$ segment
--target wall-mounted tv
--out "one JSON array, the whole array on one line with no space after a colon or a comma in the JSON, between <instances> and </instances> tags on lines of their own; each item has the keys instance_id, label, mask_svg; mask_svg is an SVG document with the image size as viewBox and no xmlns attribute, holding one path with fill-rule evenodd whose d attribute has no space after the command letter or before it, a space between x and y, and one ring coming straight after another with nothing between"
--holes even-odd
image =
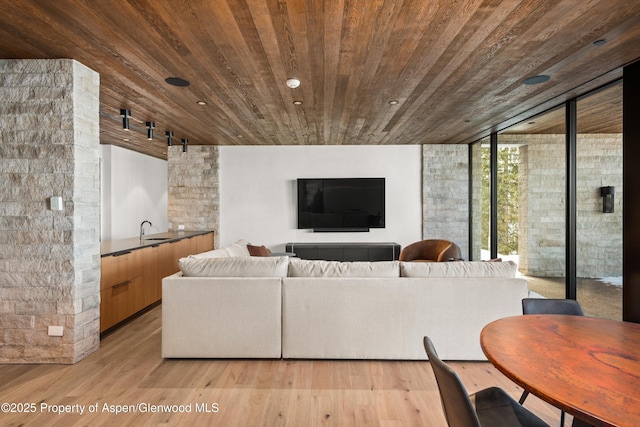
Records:
<instances>
[{"instance_id":1,"label":"wall-mounted tv","mask_svg":"<svg viewBox=\"0 0 640 427\"><path fill-rule=\"evenodd\" d=\"M313 229L317 232L328 231L367 231L371 228L385 228L385 178L320 178L316 179L302 178L297 181L298 229Z\"/></svg>"}]
</instances>

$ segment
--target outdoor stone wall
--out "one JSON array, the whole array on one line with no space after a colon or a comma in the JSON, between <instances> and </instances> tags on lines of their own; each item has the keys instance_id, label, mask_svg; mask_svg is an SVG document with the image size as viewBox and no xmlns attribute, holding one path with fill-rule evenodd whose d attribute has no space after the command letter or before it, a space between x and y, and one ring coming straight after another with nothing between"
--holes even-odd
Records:
<instances>
[{"instance_id":1,"label":"outdoor stone wall","mask_svg":"<svg viewBox=\"0 0 640 427\"><path fill-rule=\"evenodd\" d=\"M0 363L74 363L99 348L100 209L99 158L99 75L78 62L65 60L0 60L0 181L0 227L2 234L0 245ZM64 210L54 211L49 208L51 196L62 196ZM48 336L48 326L63 326L63 336Z\"/></svg>"},{"instance_id":2,"label":"outdoor stone wall","mask_svg":"<svg viewBox=\"0 0 640 427\"><path fill-rule=\"evenodd\" d=\"M542 277L564 277L566 272L566 160L564 135L503 135L500 142L518 144L520 148L519 221L519 271L526 275ZM622 135L585 135L579 134L577 149L577 223L576 227L577 251L576 264L578 277L613 277L622 275ZM601 186L615 186L615 212L611 214L602 214Z\"/></svg>"},{"instance_id":3,"label":"outdoor stone wall","mask_svg":"<svg viewBox=\"0 0 640 427\"><path fill-rule=\"evenodd\" d=\"M622 163L622 134L586 134L577 136L577 210L576 233L577 238L576 257L577 277L622 277L623 246L622 241L622 208L623 186ZM615 186L614 213L602 213L603 202L600 192L602 186Z\"/></svg>"},{"instance_id":4,"label":"outdoor stone wall","mask_svg":"<svg viewBox=\"0 0 640 427\"><path fill-rule=\"evenodd\" d=\"M446 144L424 144L423 152L423 239L441 238L453 241L461 248L463 259L468 259L469 243L469 148L466 144L459 145Z\"/></svg>"},{"instance_id":5,"label":"outdoor stone wall","mask_svg":"<svg viewBox=\"0 0 640 427\"><path fill-rule=\"evenodd\" d=\"M565 136L540 134L530 135L507 135L500 135L500 144L520 144L519 187L519 245L518 249L519 261L519 271L527 276L564 277L566 265L565 259L566 243L566 171Z\"/></svg>"},{"instance_id":6,"label":"outdoor stone wall","mask_svg":"<svg viewBox=\"0 0 640 427\"><path fill-rule=\"evenodd\" d=\"M219 157L218 147L214 145L207 145L189 146L186 154L182 150L182 145L169 147L168 153L168 221L172 230L177 230L179 225L183 225L188 230L200 230L205 229L219 231L219 177L218 173Z\"/></svg>"}]
</instances>

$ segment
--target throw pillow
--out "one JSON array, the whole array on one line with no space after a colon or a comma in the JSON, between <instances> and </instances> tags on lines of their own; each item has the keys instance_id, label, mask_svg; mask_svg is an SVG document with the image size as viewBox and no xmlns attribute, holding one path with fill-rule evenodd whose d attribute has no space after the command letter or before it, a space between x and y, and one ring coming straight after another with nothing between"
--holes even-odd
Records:
<instances>
[{"instance_id":1,"label":"throw pillow","mask_svg":"<svg viewBox=\"0 0 640 427\"><path fill-rule=\"evenodd\" d=\"M228 253L230 257L246 257L250 256L247 246L248 242L244 240L238 240L238 241L224 248Z\"/></svg>"},{"instance_id":2,"label":"throw pillow","mask_svg":"<svg viewBox=\"0 0 640 427\"><path fill-rule=\"evenodd\" d=\"M255 256L266 257L270 255L271 253L272 252L263 245L261 246L250 245L252 244L247 244L247 248L249 252L250 256Z\"/></svg>"},{"instance_id":3,"label":"throw pillow","mask_svg":"<svg viewBox=\"0 0 640 427\"><path fill-rule=\"evenodd\" d=\"M188 256L194 258L225 258L229 256L228 252L223 248L219 249L217 249L204 252L198 254L194 254Z\"/></svg>"}]
</instances>

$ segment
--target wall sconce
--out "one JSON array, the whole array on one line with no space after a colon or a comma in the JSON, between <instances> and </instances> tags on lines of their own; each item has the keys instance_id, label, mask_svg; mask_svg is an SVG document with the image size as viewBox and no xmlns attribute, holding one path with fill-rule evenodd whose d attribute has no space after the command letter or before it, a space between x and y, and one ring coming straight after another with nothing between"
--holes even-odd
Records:
<instances>
[{"instance_id":1,"label":"wall sconce","mask_svg":"<svg viewBox=\"0 0 640 427\"><path fill-rule=\"evenodd\" d=\"M147 139L152 140L153 138L153 130L155 127L155 123L150 121L148 121L146 122L147 132Z\"/></svg>"},{"instance_id":2,"label":"wall sconce","mask_svg":"<svg viewBox=\"0 0 640 427\"><path fill-rule=\"evenodd\" d=\"M188 140L188 139L184 138L186 139L181 139L181 140L183 147L183 152L187 152Z\"/></svg>"},{"instance_id":3,"label":"wall sconce","mask_svg":"<svg viewBox=\"0 0 640 427\"><path fill-rule=\"evenodd\" d=\"M120 115L122 118L122 125L124 130L130 130L129 121L131 114L130 110L126 109L120 109Z\"/></svg>"},{"instance_id":4,"label":"wall sconce","mask_svg":"<svg viewBox=\"0 0 640 427\"><path fill-rule=\"evenodd\" d=\"M603 213L614 213L614 200L615 186L606 186L600 188L601 192L601 196L603 199Z\"/></svg>"},{"instance_id":5,"label":"wall sconce","mask_svg":"<svg viewBox=\"0 0 640 427\"><path fill-rule=\"evenodd\" d=\"M171 131L166 131L165 134L167 138L167 146L172 146L173 132Z\"/></svg>"}]
</instances>

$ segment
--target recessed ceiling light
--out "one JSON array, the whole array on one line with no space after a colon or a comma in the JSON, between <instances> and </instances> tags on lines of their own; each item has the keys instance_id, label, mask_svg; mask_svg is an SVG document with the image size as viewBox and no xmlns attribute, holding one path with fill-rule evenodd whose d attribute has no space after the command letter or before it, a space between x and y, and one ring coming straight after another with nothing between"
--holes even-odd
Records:
<instances>
[{"instance_id":1,"label":"recessed ceiling light","mask_svg":"<svg viewBox=\"0 0 640 427\"><path fill-rule=\"evenodd\" d=\"M593 45L597 46L601 46L607 43L608 40L606 39L600 39L593 42Z\"/></svg>"},{"instance_id":2,"label":"recessed ceiling light","mask_svg":"<svg viewBox=\"0 0 640 427\"><path fill-rule=\"evenodd\" d=\"M293 103L295 105L302 105L303 103L303 101L299 100L294 100Z\"/></svg>"},{"instance_id":3,"label":"recessed ceiling light","mask_svg":"<svg viewBox=\"0 0 640 427\"><path fill-rule=\"evenodd\" d=\"M128 138L123 138L123 141L126 142L130 142L130 139Z\"/></svg>"},{"instance_id":4,"label":"recessed ceiling light","mask_svg":"<svg viewBox=\"0 0 640 427\"><path fill-rule=\"evenodd\" d=\"M538 75L525 79L522 84L529 85L535 85L543 83L551 79L549 75Z\"/></svg>"},{"instance_id":5,"label":"recessed ceiling light","mask_svg":"<svg viewBox=\"0 0 640 427\"><path fill-rule=\"evenodd\" d=\"M205 101L200 101L202 100L196 102L197 104L202 106L207 105L207 102Z\"/></svg>"},{"instance_id":6,"label":"recessed ceiling light","mask_svg":"<svg viewBox=\"0 0 640 427\"><path fill-rule=\"evenodd\" d=\"M400 102L396 100L392 100L388 102L391 105L398 105L399 103Z\"/></svg>"},{"instance_id":7,"label":"recessed ceiling light","mask_svg":"<svg viewBox=\"0 0 640 427\"><path fill-rule=\"evenodd\" d=\"M165 82L171 85L177 86L180 87L186 87L190 85L190 82L184 79L177 77L169 77L165 79Z\"/></svg>"},{"instance_id":8,"label":"recessed ceiling light","mask_svg":"<svg viewBox=\"0 0 640 427\"><path fill-rule=\"evenodd\" d=\"M301 83L299 79L295 78L289 78L286 82L287 86L293 89L299 87Z\"/></svg>"}]
</instances>

